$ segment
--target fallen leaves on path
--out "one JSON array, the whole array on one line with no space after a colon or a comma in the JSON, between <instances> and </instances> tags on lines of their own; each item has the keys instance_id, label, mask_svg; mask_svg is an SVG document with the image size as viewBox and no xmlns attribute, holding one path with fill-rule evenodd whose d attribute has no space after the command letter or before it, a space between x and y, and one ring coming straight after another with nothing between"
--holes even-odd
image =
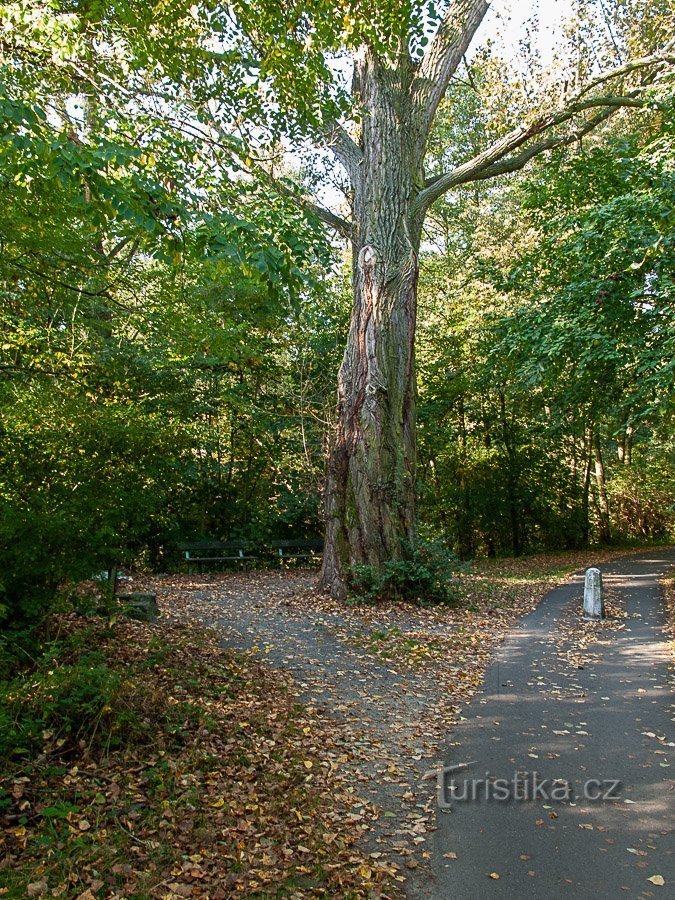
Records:
<instances>
[{"instance_id":1,"label":"fallen leaves on path","mask_svg":"<svg viewBox=\"0 0 675 900\"><path fill-rule=\"evenodd\" d=\"M435 795L421 783L422 774L435 766L440 748L446 744L463 708L481 688L484 673L494 651L518 619L536 607L548 591L566 578L568 572L612 556L588 552L511 560L495 560L478 562L459 581L457 606L420 608L395 601L374 606L341 604L315 593L315 573L299 570L169 576L140 583L158 592L160 606L169 617L212 625L222 630L228 641L291 673L308 704L333 727L337 722L349 751L344 764L350 772L355 791L376 810L366 841L368 849L398 853L406 866L424 847L435 820Z\"/></svg>"}]
</instances>

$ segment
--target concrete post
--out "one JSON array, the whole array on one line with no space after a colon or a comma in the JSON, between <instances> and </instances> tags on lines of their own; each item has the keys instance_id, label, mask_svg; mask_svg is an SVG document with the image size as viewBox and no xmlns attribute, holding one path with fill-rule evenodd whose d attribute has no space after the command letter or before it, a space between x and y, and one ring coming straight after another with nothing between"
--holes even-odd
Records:
<instances>
[{"instance_id":1,"label":"concrete post","mask_svg":"<svg viewBox=\"0 0 675 900\"><path fill-rule=\"evenodd\" d=\"M585 579L583 611L585 620L600 620L604 618L605 614L602 581L602 575L598 568L592 567L586 570Z\"/></svg>"}]
</instances>

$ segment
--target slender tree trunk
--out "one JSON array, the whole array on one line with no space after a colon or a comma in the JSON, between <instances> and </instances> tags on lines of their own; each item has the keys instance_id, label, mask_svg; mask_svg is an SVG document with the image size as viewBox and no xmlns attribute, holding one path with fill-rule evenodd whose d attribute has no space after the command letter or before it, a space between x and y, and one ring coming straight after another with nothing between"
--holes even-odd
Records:
<instances>
[{"instance_id":1,"label":"slender tree trunk","mask_svg":"<svg viewBox=\"0 0 675 900\"><path fill-rule=\"evenodd\" d=\"M584 440L585 461L584 477L582 491L582 542L584 546L588 546L590 539L590 530L589 503L591 483L591 476L593 460L593 425L589 425L587 440Z\"/></svg>"},{"instance_id":2,"label":"slender tree trunk","mask_svg":"<svg viewBox=\"0 0 675 900\"><path fill-rule=\"evenodd\" d=\"M595 481L597 493L597 500L599 523L599 538L602 543L610 543L611 539L610 516L609 505L606 487L604 465L599 438L596 432L593 444L594 449L595 475Z\"/></svg>"},{"instance_id":3,"label":"slender tree trunk","mask_svg":"<svg viewBox=\"0 0 675 900\"><path fill-rule=\"evenodd\" d=\"M516 469L516 460L511 431L508 421L505 397L504 393L500 391L499 396L503 443L506 451L507 461L507 487L511 528L512 551L514 556L519 557L522 553L521 528L518 499L518 475Z\"/></svg>"},{"instance_id":4,"label":"slender tree trunk","mask_svg":"<svg viewBox=\"0 0 675 900\"><path fill-rule=\"evenodd\" d=\"M621 435L619 439L617 448L619 461L626 465L631 465L632 449L633 426L624 419L623 427Z\"/></svg>"},{"instance_id":5,"label":"slender tree trunk","mask_svg":"<svg viewBox=\"0 0 675 900\"><path fill-rule=\"evenodd\" d=\"M629 424L626 427L624 463L629 466L632 464L632 455L633 433L633 426Z\"/></svg>"},{"instance_id":6,"label":"slender tree trunk","mask_svg":"<svg viewBox=\"0 0 675 900\"><path fill-rule=\"evenodd\" d=\"M458 474L458 489L459 505L456 518L457 540L457 549L460 559L469 559L474 556L474 546L469 493L467 489L466 471L467 467L467 434L464 398L460 395L459 402L459 420L461 456Z\"/></svg>"}]
</instances>

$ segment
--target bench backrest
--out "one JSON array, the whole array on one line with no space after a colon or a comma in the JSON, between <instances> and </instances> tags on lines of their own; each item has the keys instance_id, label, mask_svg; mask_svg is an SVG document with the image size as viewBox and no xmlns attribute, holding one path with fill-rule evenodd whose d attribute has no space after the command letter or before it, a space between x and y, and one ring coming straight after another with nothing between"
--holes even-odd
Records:
<instances>
[{"instance_id":1,"label":"bench backrest","mask_svg":"<svg viewBox=\"0 0 675 900\"><path fill-rule=\"evenodd\" d=\"M210 550L214 551L221 550L246 550L249 546L248 542L244 541L220 541L204 540L200 541L186 542L176 545L178 550L191 552L196 551L205 551Z\"/></svg>"},{"instance_id":2,"label":"bench backrest","mask_svg":"<svg viewBox=\"0 0 675 900\"><path fill-rule=\"evenodd\" d=\"M269 545L273 548L307 550L314 550L321 551L323 548L323 541L319 539L285 540L272 540Z\"/></svg>"}]
</instances>

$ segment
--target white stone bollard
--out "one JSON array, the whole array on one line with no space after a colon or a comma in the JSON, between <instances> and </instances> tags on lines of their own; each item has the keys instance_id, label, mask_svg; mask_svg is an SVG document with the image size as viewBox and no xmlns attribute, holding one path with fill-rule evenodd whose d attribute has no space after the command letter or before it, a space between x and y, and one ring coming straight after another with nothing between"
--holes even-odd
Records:
<instances>
[{"instance_id":1,"label":"white stone bollard","mask_svg":"<svg viewBox=\"0 0 675 900\"><path fill-rule=\"evenodd\" d=\"M584 599L583 606L584 618L588 620L599 620L604 618L605 614L601 572L598 568L592 567L586 570L585 576Z\"/></svg>"}]
</instances>

